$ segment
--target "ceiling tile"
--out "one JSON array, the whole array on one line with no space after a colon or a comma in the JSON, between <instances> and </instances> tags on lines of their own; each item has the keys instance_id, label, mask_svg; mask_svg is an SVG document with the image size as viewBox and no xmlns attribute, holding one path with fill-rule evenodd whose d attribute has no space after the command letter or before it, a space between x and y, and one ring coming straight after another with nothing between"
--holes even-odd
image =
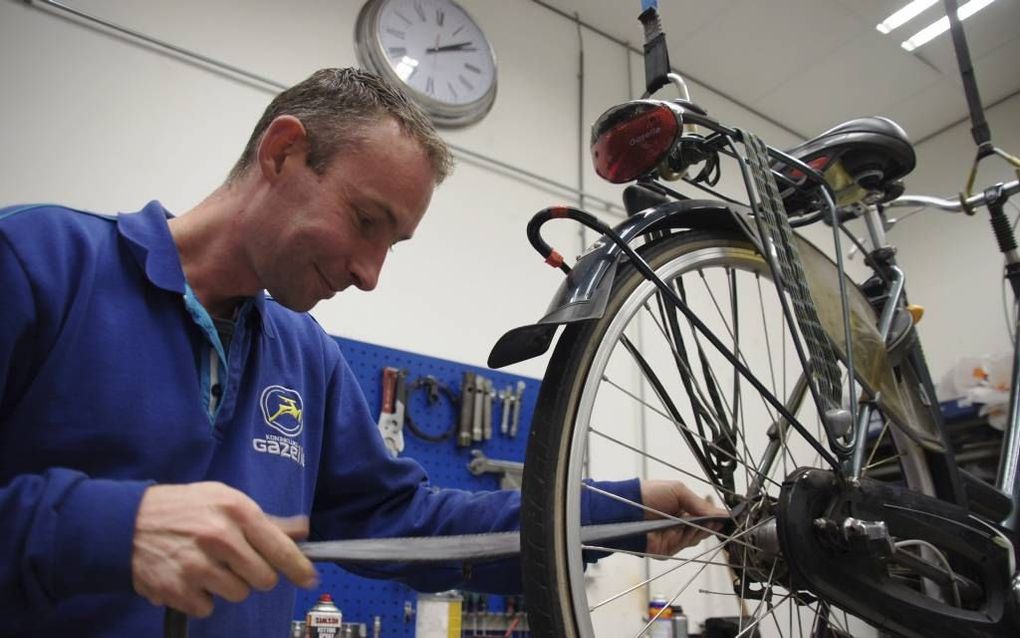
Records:
<instances>
[{"instance_id":1,"label":"ceiling tile","mask_svg":"<svg viewBox=\"0 0 1020 638\"><path fill-rule=\"evenodd\" d=\"M785 0L781 2L742 2L734 4L719 20L691 37L678 42L670 41L671 60L679 69L687 71L704 83L718 88L747 104L754 104L757 98L771 91L773 87L799 71L809 61L836 49L855 36L861 27L857 18L835 3L806 0Z\"/></svg>"},{"instance_id":2,"label":"ceiling tile","mask_svg":"<svg viewBox=\"0 0 1020 638\"><path fill-rule=\"evenodd\" d=\"M660 2L672 63L687 76L754 111L793 130L813 134L843 120L864 114L886 113L901 123L915 140L966 116L951 39L948 33L919 49L919 55L907 54L898 44L938 17L941 1L890 37L879 34L874 25L902 6L906 0L686 0ZM1020 89L1016 60L1020 59L1020 0L999 0L964 23L983 99L987 104ZM636 20L637 0L535 0L569 14L579 13L582 20L618 39L640 46L642 33Z\"/></svg>"},{"instance_id":3,"label":"ceiling tile","mask_svg":"<svg viewBox=\"0 0 1020 638\"><path fill-rule=\"evenodd\" d=\"M944 78L933 84L887 108L888 115L903 125L911 140L916 141L926 138L932 133L951 124L966 116L966 102L960 87L952 80Z\"/></svg>"},{"instance_id":4,"label":"ceiling tile","mask_svg":"<svg viewBox=\"0 0 1020 638\"><path fill-rule=\"evenodd\" d=\"M757 105L765 111L788 114L797 114L799 130L817 133L846 120L862 116L886 114L888 107L903 100L940 80L941 75L912 56L906 55L890 55L890 46L876 31L874 36L868 35L847 43L775 88L771 93L757 101Z\"/></svg>"},{"instance_id":5,"label":"ceiling tile","mask_svg":"<svg viewBox=\"0 0 1020 638\"><path fill-rule=\"evenodd\" d=\"M1013 0L999 0L962 22L972 60L976 60L1009 41L1020 37L1020 2ZM952 75L958 74L958 66L950 32L946 32L907 55L917 55L943 72ZM902 27L889 36L898 44L929 24L934 20L928 19ZM1020 82L1020 71L1014 75ZM940 10L937 15L945 15Z\"/></svg>"},{"instance_id":6,"label":"ceiling tile","mask_svg":"<svg viewBox=\"0 0 1020 638\"><path fill-rule=\"evenodd\" d=\"M543 0L544 3L570 15L579 14L582 20L620 40L629 42L640 49L643 39L643 31L638 19L640 4L635 0L623 2L616 0ZM725 12L733 5L738 4L737 0L686 0L682 2L663 2L660 6L660 13L663 23L663 27L669 38L685 38L694 33L698 32Z\"/></svg>"}]
</instances>

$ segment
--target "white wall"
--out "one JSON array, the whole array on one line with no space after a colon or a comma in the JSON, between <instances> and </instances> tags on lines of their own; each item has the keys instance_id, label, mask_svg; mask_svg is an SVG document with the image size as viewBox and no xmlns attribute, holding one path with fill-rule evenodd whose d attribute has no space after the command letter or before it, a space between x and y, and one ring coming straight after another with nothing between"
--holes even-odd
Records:
<instances>
[{"instance_id":1,"label":"white wall","mask_svg":"<svg viewBox=\"0 0 1020 638\"><path fill-rule=\"evenodd\" d=\"M48 201L101 211L137 210L149 199L158 199L173 212L186 211L221 182L273 91L53 10L9 0L0 3L0 84L3 88L0 170L0 199L6 203ZM355 291L319 305L314 314L329 332L481 365L501 332L540 317L561 276L541 262L525 240L524 227L531 215L544 206L572 201L571 195L463 160L450 180L437 192L430 212L413 243L400 245L371 296ZM606 108L639 92L643 78L640 57L585 29L585 106L583 133L578 126L578 34L575 24L528 0L500 4L476 0L463 3L491 37L499 63L499 93L493 110L479 125L443 133L452 143L575 187L579 183L577 144L584 144L584 188L594 195L619 203L621 188L598 181L586 153L589 123ZM123 3L110 0L76 0L71 6L283 84L295 83L319 67L355 65L351 32L360 2L307 1L285 5L266 1ZM779 144L792 143L790 135L752 117L743 109L692 84L693 96L720 117L733 117ZM555 246L568 257L581 250L577 227L561 222L548 227ZM544 360L516 366L519 373L541 376Z\"/></svg>"}]
</instances>

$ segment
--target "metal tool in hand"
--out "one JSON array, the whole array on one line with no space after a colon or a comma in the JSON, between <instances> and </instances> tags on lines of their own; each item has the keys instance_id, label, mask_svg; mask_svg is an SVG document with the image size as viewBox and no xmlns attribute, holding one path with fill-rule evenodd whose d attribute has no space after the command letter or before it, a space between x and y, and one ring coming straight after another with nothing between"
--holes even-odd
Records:
<instances>
[{"instance_id":1,"label":"metal tool in hand","mask_svg":"<svg viewBox=\"0 0 1020 638\"><path fill-rule=\"evenodd\" d=\"M509 558L519 555L521 550L520 535L518 531L496 533L427 537L411 537L346 540L298 543L302 553L311 560L348 563L442 563L462 561L486 561ZM717 533L724 534L734 525L736 510L729 516L680 517L668 519L582 526L581 531L582 544L593 545L681 526L687 526L712 531L709 526L717 526L723 528ZM185 638L187 634L187 617L181 612L168 608L164 619L164 638Z\"/></svg>"}]
</instances>

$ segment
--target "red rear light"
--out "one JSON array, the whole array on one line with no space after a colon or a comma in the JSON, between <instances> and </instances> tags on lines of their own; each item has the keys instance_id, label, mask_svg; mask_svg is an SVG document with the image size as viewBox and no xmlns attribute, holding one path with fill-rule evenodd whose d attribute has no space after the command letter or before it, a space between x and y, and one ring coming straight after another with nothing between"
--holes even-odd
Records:
<instances>
[{"instance_id":1,"label":"red rear light","mask_svg":"<svg viewBox=\"0 0 1020 638\"><path fill-rule=\"evenodd\" d=\"M810 167L823 173L829 161L829 156L821 156L806 162ZM805 177L804 173L798 169L792 168L788 172L789 177L795 181L799 181Z\"/></svg>"},{"instance_id":2,"label":"red rear light","mask_svg":"<svg viewBox=\"0 0 1020 638\"><path fill-rule=\"evenodd\" d=\"M653 170L669 152L676 140L681 127L676 113L665 103L650 101L636 101L614 107L606 112L597 120L592 129L591 150L594 167L598 175L614 184L631 181Z\"/></svg>"}]
</instances>

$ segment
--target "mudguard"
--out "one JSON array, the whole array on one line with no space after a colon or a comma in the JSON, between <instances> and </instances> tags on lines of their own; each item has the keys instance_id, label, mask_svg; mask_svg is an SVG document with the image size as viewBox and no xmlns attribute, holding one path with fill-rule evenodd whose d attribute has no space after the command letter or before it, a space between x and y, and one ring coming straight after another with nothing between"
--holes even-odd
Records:
<instances>
[{"instance_id":1,"label":"mudguard","mask_svg":"<svg viewBox=\"0 0 1020 638\"><path fill-rule=\"evenodd\" d=\"M619 262L624 253L617 244L603 236L580 257L556 293L545 316L535 323L510 330L498 340L489 355L488 366L497 368L541 355L548 350L559 326L602 318L605 312ZM895 373L877 328L878 320L875 311L863 293L847 278L851 316L853 356L858 381L869 396L875 397L880 409L912 439L928 451L941 453L945 451L935 415L923 399L905 391L905 381ZM746 209L714 200L683 200L650 207L623 221L614 229L628 245L641 235L668 229L745 230L736 217L746 214ZM846 334L843 327L838 271L835 263L812 244L797 235L797 242L807 284L819 314L821 326L831 340L838 356L845 364L848 360Z\"/></svg>"},{"instance_id":2,"label":"mudguard","mask_svg":"<svg viewBox=\"0 0 1020 638\"><path fill-rule=\"evenodd\" d=\"M604 237L592 244L578 260L554 296L545 315L536 323L515 328L504 334L493 347L488 359L489 368L498 368L542 355L550 347L558 326L601 318L605 310L619 261L624 254L617 244ZM735 213L743 214L747 210L736 205L714 200L691 200L669 202L648 208L629 217L613 229L629 244L637 237L653 232L670 229L696 229L728 230L742 228L735 220Z\"/></svg>"}]
</instances>

